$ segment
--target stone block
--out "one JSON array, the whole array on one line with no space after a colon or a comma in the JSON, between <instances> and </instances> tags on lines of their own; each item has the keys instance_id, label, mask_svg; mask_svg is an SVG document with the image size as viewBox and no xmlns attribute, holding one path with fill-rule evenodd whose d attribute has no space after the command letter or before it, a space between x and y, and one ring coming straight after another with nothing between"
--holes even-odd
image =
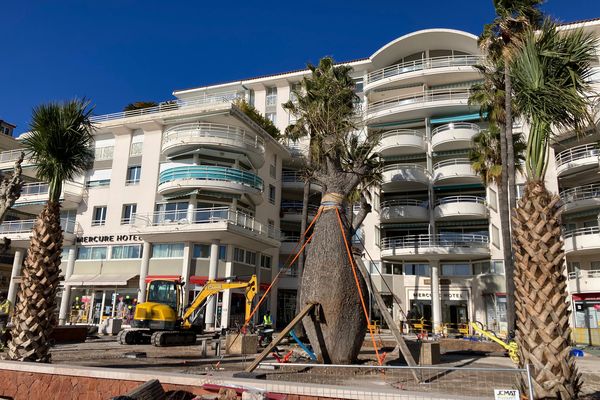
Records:
<instances>
[{"instance_id":1,"label":"stone block","mask_svg":"<svg viewBox=\"0 0 600 400\"><path fill-rule=\"evenodd\" d=\"M251 335L243 335L231 334L226 336L226 345L227 353L231 355L256 354L258 349L258 336L250 334Z\"/></svg>"},{"instance_id":2,"label":"stone block","mask_svg":"<svg viewBox=\"0 0 600 400\"><path fill-rule=\"evenodd\" d=\"M406 342L412 355L418 365L435 365L440 363L440 342Z\"/></svg>"}]
</instances>

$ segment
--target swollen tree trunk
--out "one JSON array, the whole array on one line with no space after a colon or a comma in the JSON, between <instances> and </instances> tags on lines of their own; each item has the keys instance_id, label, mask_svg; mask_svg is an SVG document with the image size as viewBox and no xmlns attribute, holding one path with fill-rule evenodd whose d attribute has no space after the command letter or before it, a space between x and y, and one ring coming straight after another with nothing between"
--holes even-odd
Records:
<instances>
[{"instance_id":1,"label":"swollen tree trunk","mask_svg":"<svg viewBox=\"0 0 600 400\"><path fill-rule=\"evenodd\" d=\"M550 194L542 181L529 181L513 217L514 235L515 266L516 306L517 325L516 338L519 348L520 366L531 365L535 399L576 399L580 389L581 381L573 358L570 354L570 338L569 315L566 280L563 274L564 259L563 244L560 231L559 198Z\"/></svg>"},{"instance_id":2,"label":"swollen tree trunk","mask_svg":"<svg viewBox=\"0 0 600 400\"><path fill-rule=\"evenodd\" d=\"M311 301L320 304L320 309L316 317L307 317L303 319L303 324L309 339L319 359L325 363L344 364L352 363L358 355L366 333L367 325L351 264L346 251L343 234L350 243L349 227L344 226L344 233L341 232L335 208L323 209L314 227L314 235L307 249L306 262L301 284L301 306ZM367 293L367 288L361 275L357 273L363 295ZM340 206L340 213L344 210Z\"/></svg>"},{"instance_id":3,"label":"swollen tree trunk","mask_svg":"<svg viewBox=\"0 0 600 400\"><path fill-rule=\"evenodd\" d=\"M49 345L50 339L57 324L56 311L56 295L58 286L62 251L63 234L60 224L60 205L56 202L48 202L36 220L22 274L23 275L14 314L14 326L11 332L12 339L8 346L8 358L12 360L42 362L50 362Z\"/></svg>"}]
</instances>

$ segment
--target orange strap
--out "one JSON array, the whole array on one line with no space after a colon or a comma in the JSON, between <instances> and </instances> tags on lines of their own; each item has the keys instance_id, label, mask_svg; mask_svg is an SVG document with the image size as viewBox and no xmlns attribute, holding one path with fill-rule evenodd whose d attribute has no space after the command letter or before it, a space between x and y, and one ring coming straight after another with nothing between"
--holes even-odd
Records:
<instances>
[{"instance_id":1,"label":"orange strap","mask_svg":"<svg viewBox=\"0 0 600 400\"><path fill-rule=\"evenodd\" d=\"M360 298L372 342L373 347L375 351L377 359L379 365L382 365L382 358L380 357L374 334L372 325L370 324L368 311L366 306L356 270L356 268L348 242L344 229L339 210L340 209L336 208L336 213L340 228L344 241L345 246L349 260L351 265L354 278Z\"/></svg>"}]
</instances>

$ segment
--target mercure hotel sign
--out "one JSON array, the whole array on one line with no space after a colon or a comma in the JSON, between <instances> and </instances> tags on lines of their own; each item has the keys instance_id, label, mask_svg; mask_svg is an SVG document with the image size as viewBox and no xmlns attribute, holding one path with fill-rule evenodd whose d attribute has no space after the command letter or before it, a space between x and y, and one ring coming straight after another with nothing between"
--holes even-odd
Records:
<instances>
[{"instance_id":1,"label":"mercure hotel sign","mask_svg":"<svg viewBox=\"0 0 600 400\"><path fill-rule=\"evenodd\" d=\"M94 243L104 243L127 242L140 242L141 238L136 235L121 234L117 235L109 235L87 236L81 236L77 237L77 243L85 243L89 244Z\"/></svg>"}]
</instances>

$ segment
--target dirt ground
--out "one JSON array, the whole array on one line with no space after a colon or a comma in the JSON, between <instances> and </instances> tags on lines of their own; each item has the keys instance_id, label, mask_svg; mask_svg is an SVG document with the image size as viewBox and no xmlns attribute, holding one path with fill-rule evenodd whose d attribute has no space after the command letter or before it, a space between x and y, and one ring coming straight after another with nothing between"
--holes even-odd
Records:
<instances>
[{"instance_id":1,"label":"dirt ground","mask_svg":"<svg viewBox=\"0 0 600 400\"><path fill-rule=\"evenodd\" d=\"M253 361L253 357L231 356L216 357L215 350L209 347L207 357L201 357L201 345L157 348L150 345L122 346L112 337L94 338L80 344L64 344L55 346L52 351L52 363L62 364L145 370L156 370L179 373L229 377L242 370ZM485 398L492 388L518 388L517 375L511 371L450 371L442 369L426 369L418 372L421 383L417 383L409 370L377 371L353 368L347 369L314 368L310 370L296 367L284 366L281 368L257 369L267 379L326 384L380 388L392 388L459 395L468 395L479 398ZM512 364L508 357L449 353L442 355L441 364L435 367L496 368L512 368ZM576 361L584 379L583 391L587 399L600 399L600 357L596 355L589 355ZM292 350L291 361L302 363L310 362L297 346L279 346L282 357ZM373 349L364 347L359 359L365 364L377 364ZM398 353L388 353L384 362L389 365L402 365ZM126 358L127 352L145 352L145 358ZM273 357L268 357L265 362L277 362ZM383 350L393 351L389 348Z\"/></svg>"}]
</instances>

